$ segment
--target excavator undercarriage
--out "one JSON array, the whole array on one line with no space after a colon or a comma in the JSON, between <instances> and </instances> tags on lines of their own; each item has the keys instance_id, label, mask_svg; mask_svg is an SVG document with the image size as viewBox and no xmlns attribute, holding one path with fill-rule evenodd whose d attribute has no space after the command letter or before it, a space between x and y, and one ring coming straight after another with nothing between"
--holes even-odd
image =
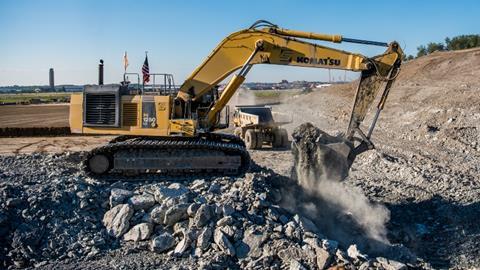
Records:
<instances>
[{"instance_id":1,"label":"excavator undercarriage","mask_svg":"<svg viewBox=\"0 0 480 270\"><path fill-rule=\"evenodd\" d=\"M248 169L250 160L249 155L242 140L235 136L227 134L212 133L193 137L138 137L122 136L101 147L96 148L89 152L84 164L87 173L93 175L100 175L108 173L127 175L136 175L146 173L160 173L166 175L181 175L185 174L206 175L236 175L244 173Z\"/></svg>"}]
</instances>

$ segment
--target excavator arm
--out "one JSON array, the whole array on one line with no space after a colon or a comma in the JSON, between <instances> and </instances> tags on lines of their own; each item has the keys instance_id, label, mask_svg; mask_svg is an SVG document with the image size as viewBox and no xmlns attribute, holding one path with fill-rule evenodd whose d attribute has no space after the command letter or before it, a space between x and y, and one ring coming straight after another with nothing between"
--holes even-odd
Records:
<instances>
[{"instance_id":1,"label":"excavator arm","mask_svg":"<svg viewBox=\"0 0 480 270\"><path fill-rule=\"evenodd\" d=\"M373 148L370 138L374 126L380 112L383 108L391 86L399 71L403 53L397 42L385 43L345 38L339 35L329 35L298 31L283 29L265 21L258 21L250 28L233 33L224 39L205 60L187 79L182 86L175 101L183 106L176 106L175 117L184 117L186 108L191 108L191 104L197 102L214 87L235 71L241 69L238 73L234 75L224 89L221 95L211 106L206 114L199 116L200 128L211 130L215 128L219 112L224 108L230 99L243 82L251 67L256 64L270 64L355 71L361 71L361 76L356 93L349 124L346 134L347 139L353 140L355 134L360 135L361 146L357 147L359 152ZM306 41L306 39L327 41L335 43L350 42L388 47L384 53L370 58L362 55L323 46ZM367 134L363 133L360 129L361 123L383 85L382 97L377 107L377 113Z\"/></svg>"}]
</instances>

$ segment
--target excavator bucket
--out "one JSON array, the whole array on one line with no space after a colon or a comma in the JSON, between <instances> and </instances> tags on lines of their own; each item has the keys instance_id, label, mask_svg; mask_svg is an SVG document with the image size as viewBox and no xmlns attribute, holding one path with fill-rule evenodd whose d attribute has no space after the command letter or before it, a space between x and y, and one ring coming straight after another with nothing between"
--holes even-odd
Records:
<instances>
[{"instance_id":1,"label":"excavator bucket","mask_svg":"<svg viewBox=\"0 0 480 270\"><path fill-rule=\"evenodd\" d=\"M360 145L356 146L349 156L352 161L358 155L374 147L370 139L380 113L383 109L390 90L396 77L399 73L401 61L398 52L399 51L398 44L392 44L386 54L372 58L370 64L373 65L370 69L362 71L354 101L350 120L346 135L346 139L353 143L356 140L360 141ZM372 104L382 89L382 94L377 106L377 110L366 134L362 130L360 126L364 120L367 113ZM358 134L360 138L353 137Z\"/></svg>"},{"instance_id":2,"label":"excavator bucket","mask_svg":"<svg viewBox=\"0 0 480 270\"><path fill-rule=\"evenodd\" d=\"M339 181L345 179L352 163L349 156L353 148L353 144L342 137L344 136L332 136L309 123L304 123L296 128L292 134L293 141L292 144L292 151L294 158L294 166L292 172L292 178L301 181L304 179L330 180Z\"/></svg>"},{"instance_id":3,"label":"excavator bucket","mask_svg":"<svg viewBox=\"0 0 480 270\"><path fill-rule=\"evenodd\" d=\"M374 74L374 70L369 70L365 71L362 71L361 76L360 82L358 86L355 98L350 122L349 127L349 131L355 131L363 121L368 111L381 88L382 84L384 84L384 80L380 77L378 75Z\"/></svg>"}]
</instances>

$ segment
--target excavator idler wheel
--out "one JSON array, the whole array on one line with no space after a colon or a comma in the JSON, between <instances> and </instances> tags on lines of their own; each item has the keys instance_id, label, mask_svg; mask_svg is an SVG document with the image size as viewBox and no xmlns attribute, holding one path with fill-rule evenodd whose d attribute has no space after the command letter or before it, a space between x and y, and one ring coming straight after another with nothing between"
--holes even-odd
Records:
<instances>
[{"instance_id":1,"label":"excavator idler wheel","mask_svg":"<svg viewBox=\"0 0 480 270\"><path fill-rule=\"evenodd\" d=\"M257 145L257 137L255 131L251 129L250 129L245 132L245 139L244 137L245 144L247 149L255 149Z\"/></svg>"},{"instance_id":2,"label":"excavator idler wheel","mask_svg":"<svg viewBox=\"0 0 480 270\"><path fill-rule=\"evenodd\" d=\"M97 154L93 156L88 160L88 166L91 172L95 173L96 174L102 174L107 173L111 166L110 159L106 156L102 154Z\"/></svg>"}]
</instances>

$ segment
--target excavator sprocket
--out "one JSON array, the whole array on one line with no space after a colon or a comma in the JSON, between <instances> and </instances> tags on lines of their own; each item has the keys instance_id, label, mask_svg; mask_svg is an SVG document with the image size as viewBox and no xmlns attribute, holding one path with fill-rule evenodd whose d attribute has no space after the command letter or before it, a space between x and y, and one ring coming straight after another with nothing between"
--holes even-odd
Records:
<instances>
[{"instance_id":1,"label":"excavator sprocket","mask_svg":"<svg viewBox=\"0 0 480 270\"><path fill-rule=\"evenodd\" d=\"M242 140L236 136L217 133L208 133L195 137L137 137L121 136L116 138L109 143L91 150L84 161L84 168L88 176L96 177L121 176L133 176L141 174L172 176L179 176L202 175L206 176L221 175L239 175L245 173L249 167L250 157Z\"/></svg>"}]
</instances>

